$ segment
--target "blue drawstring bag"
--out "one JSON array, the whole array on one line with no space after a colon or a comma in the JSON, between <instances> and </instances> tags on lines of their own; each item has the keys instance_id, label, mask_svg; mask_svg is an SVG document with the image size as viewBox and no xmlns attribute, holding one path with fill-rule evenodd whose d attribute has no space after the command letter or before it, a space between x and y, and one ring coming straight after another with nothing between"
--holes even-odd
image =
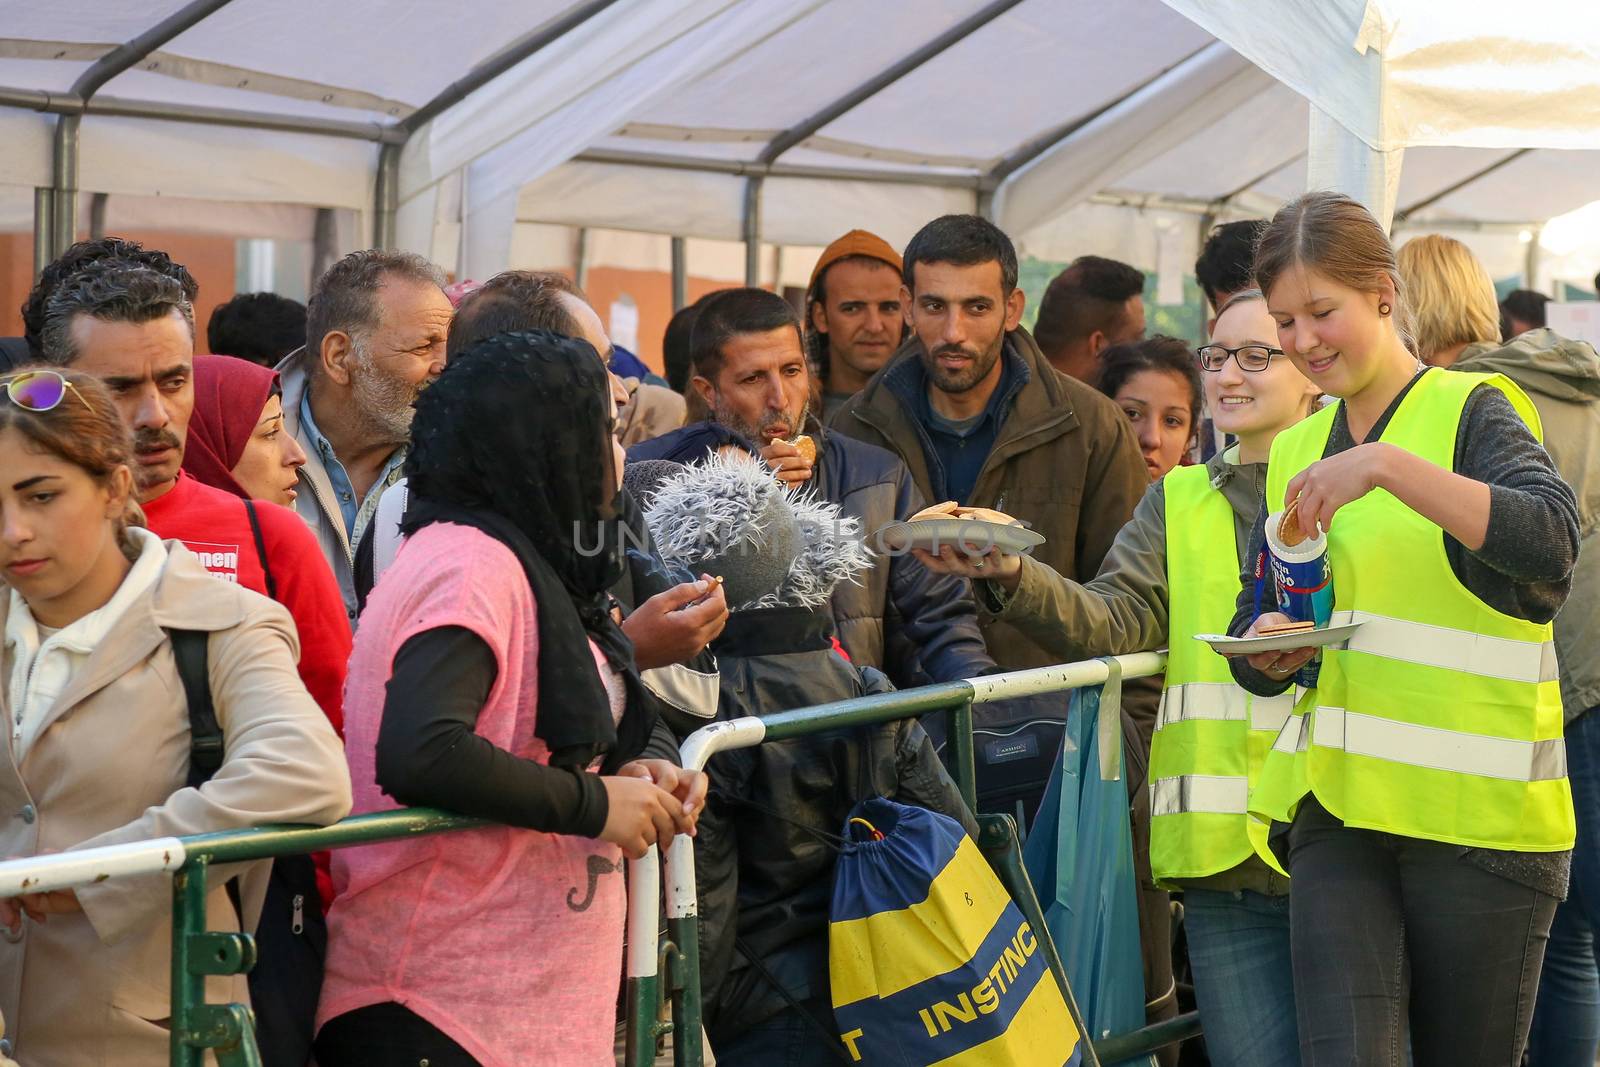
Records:
<instances>
[{"instance_id":1,"label":"blue drawstring bag","mask_svg":"<svg viewBox=\"0 0 1600 1067\"><path fill-rule=\"evenodd\" d=\"M1072 692L1063 745L1024 850L1024 865L1043 906L1046 923L1060 954L1085 1027L1094 1041L1139 1029L1145 1024L1143 970L1127 792L1120 773L1120 699L1103 703L1100 689L1082 689Z\"/></svg>"},{"instance_id":2,"label":"blue drawstring bag","mask_svg":"<svg viewBox=\"0 0 1600 1067\"><path fill-rule=\"evenodd\" d=\"M1073 1067L1082 1060L1081 1040L1036 935L961 825L944 815L874 797L852 809L835 875L829 925L830 982L835 1019L850 1059L878 1066L916 1067L937 1062L964 1067Z\"/></svg>"}]
</instances>

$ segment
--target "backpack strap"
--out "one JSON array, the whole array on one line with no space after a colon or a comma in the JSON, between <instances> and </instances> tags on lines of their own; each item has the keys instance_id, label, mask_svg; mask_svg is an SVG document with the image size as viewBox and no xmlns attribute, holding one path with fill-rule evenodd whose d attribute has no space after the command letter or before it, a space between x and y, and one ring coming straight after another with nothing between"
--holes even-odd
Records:
<instances>
[{"instance_id":1,"label":"backpack strap","mask_svg":"<svg viewBox=\"0 0 1600 1067\"><path fill-rule=\"evenodd\" d=\"M271 599L278 600L278 595L275 580L270 567L263 534L257 510L253 501L246 498L243 502L247 513L258 557L264 575L266 595Z\"/></svg>"},{"instance_id":2,"label":"backpack strap","mask_svg":"<svg viewBox=\"0 0 1600 1067\"><path fill-rule=\"evenodd\" d=\"M221 767L224 756L224 736L215 712L209 677L208 656L209 633L202 631L170 629L168 633L188 709L191 737L189 771L186 783L187 787L198 787L211 779ZM242 928L243 914L238 879L228 879L226 889Z\"/></svg>"},{"instance_id":3,"label":"backpack strap","mask_svg":"<svg viewBox=\"0 0 1600 1067\"><path fill-rule=\"evenodd\" d=\"M191 736L188 786L196 787L211 779L222 765L224 754L224 738L216 714L210 686L208 666L208 632L173 629L168 631L178 672L187 703Z\"/></svg>"}]
</instances>

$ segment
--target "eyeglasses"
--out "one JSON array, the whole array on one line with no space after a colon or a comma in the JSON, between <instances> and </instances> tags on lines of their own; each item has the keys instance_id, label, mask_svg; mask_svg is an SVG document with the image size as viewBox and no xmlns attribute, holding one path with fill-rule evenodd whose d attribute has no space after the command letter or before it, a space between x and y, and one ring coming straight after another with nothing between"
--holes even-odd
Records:
<instances>
[{"instance_id":1,"label":"eyeglasses","mask_svg":"<svg viewBox=\"0 0 1600 1067\"><path fill-rule=\"evenodd\" d=\"M1283 357L1285 353L1281 349L1255 345L1231 349L1217 344L1199 347L1196 352L1201 368L1209 372L1220 372L1231 355L1242 371L1258 372L1266 369L1273 358Z\"/></svg>"},{"instance_id":2,"label":"eyeglasses","mask_svg":"<svg viewBox=\"0 0 1600 1067\"><path fill-rule=\"evenodd\" d=\"M22 372L0 380L4 386L6 395L17 407L36 413L42 413L52 410L62 404L69 389L92 413L93 408L69 380L56 371L40 370Z\"/></svg>"}]
</instances>

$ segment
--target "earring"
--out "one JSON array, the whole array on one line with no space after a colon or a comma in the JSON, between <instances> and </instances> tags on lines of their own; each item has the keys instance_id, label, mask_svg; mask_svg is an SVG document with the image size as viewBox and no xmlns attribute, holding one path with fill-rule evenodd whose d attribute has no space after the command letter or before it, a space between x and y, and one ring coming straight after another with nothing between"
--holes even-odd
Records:
<instances>
[{"instance_id":1,"label":"earring","mask_svg":"<svg viewBox=\"0 0 1600 1067\"><path fill-rule=\"evenodd\" d=\"M1388 316L1391 312L1391 306L1387 303L1380 303L1378 310L1381 316Z\"/></svg>"}]
</instances>

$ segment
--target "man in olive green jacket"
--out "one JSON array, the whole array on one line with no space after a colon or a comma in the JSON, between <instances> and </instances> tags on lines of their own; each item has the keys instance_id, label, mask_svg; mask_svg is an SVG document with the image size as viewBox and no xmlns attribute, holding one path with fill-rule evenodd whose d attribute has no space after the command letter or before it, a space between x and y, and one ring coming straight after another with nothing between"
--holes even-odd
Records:
<instances>
[{"instance_id":1,"label":"man in olive green jacket","mask_svg":"<svg viewBox=\"0 0 1600 1067\"><path fill-rule=\"evenodd\" d=\"M1034 557L1083 583L1093 578L1116 536L1150 483L1148 473L1128 422L1109 398L1052 368L1020 321L1024 297L1016 285L1016 260L1009 241L995 229L1005 249L982 262L958 240L971 234L928 233L953 218L973 230L972 216L952 216L930 223L907 248L905 298L915 334L865 388L842 406L829 423L837 431L889 450L903 459L924 499L995 508L1019 519L1046 538ZM1056 658L1011 624L993 619L983 627L989 651L1003 669L1020 669L1054 664Z\"/></svg>"},{"instance_id":2,"label":"man in olive green jacket","mask_svg":"<svg viewBox=\"0 0 1600 1067\"><path fill-rule=\"evenodd\" d=\"M1052 368L1020 321L1025 298L1018 286L1014 246L1002 231L975 215L937 218L922 229L905 249L902 299L914 336L829 422L835 431L890 450L904 462L923 499L994 508L1014 516L1047 538L1034 554L1064 575L1089 581L1150 482L1129 423L1109 398ZM1065 703L1057 700L1048 708L986 706L981 717L978 757L980 809L1012 811L1019 804L1026 822L1036 807L1059 737L1038 723L1064 720ZM979 621L990 656L1006 671L1052 665L1060 659L1010 623L992 618ZM1130 791L1147 754L1160 688L1130 681L1125 715L1131 717L1142 744L1130 754Z\"/></svg>"}]
</instances>

